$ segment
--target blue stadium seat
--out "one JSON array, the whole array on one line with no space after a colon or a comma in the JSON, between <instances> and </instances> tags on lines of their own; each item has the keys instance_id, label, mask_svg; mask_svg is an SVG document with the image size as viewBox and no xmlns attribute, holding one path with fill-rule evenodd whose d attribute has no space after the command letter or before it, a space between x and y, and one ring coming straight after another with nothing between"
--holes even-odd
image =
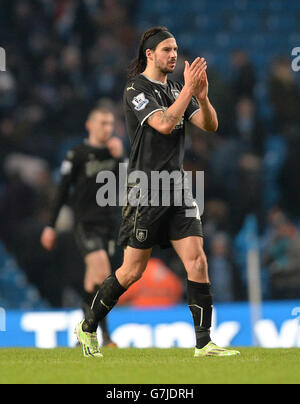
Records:
<instances>
[{"instance_id":1,"label":"blue stadium seat","mask_svg":"<svg viewBox=\"0 0 300 404\"><path fill-rule=\"evenodd\" d=\"M196 14L194 18L195 18L195 24L199 32L210 33L210 34L221 31L224 31L226 27L225 28L225 23L224 19L220 16L214 16L214 18L212 18L207 14Z\"/></svg>"},{"instance_id":2,"label":"blue stadium seat","mask_svg":"<svg viewBox=\"0 0 300 404\"><path fill-rule=\"evenodd\" d=\"M259 15L255 14L247 14L247 16L243 15L234 15L230 20L230 29L235 32L241 32L246 33L249 35L250 32L258 32L261 28L261 19Z\"/></svg>"},{"instance_id":3,"label":"blue stadium seat","mask_svg":"<svg viewBox=\"0 0 300 404\"><path fill-rule=\"evenodd\" d=\"M6 250L3 244L0 242L0 307L3 307L7 309L34 309L47 308L50 306L41 297L37 289L28 283L27 279L23 271L18 266L14 259Z\"/></svg>"},{"instance_id":4,"label":"blue stadium seat","mask_svg":"<svg viewBox=\"0 0 300 404\"><path fill-rule=\"evenodd\" d=\"M277 177L284 162L286 156L287 150L287 145L285 140L282 136L278 135L272 135L274 136L269 136L265 144L264 171L263 179L264 185L264 201L266 210L275 205L278 201L280 195L277 182Z\"/></svg>"},{"instance_id":5,"label":"blue stadium seat","mask_svg":"<svg viewBox=\"0 0 300 404\"><path fill-rule=\"evenodd\" d=\"M265 23L269 31L273 32L276 31L278 32L293 31L296 29L296 17L297 16L293 15L272 14L267 17Z\"/></svg>"}]
</instances>

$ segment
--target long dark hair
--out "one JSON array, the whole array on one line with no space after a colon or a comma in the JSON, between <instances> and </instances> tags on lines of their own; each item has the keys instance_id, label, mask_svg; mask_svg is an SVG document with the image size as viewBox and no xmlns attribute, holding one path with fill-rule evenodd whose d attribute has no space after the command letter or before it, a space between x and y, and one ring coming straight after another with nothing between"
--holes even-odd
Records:
<instances>
[{"instance_id":1,"label":"long dark hair","mask_svg":"<svg viewBox=\"0 0 300 404\"><path fill-rule=\"evenodd\" d=\"M168 28L164 27L153 27L145 32L142 37L140 43L137 57L130 63L128 70L128 76L129 78L133 78L144 71L146 69L147 65L147 58L144 51L144 45L145 43L150 37L155 35L160 32L164 31L168 31ZM156 49L151 49L154 50Z\"/></svg>"}]
</instances>

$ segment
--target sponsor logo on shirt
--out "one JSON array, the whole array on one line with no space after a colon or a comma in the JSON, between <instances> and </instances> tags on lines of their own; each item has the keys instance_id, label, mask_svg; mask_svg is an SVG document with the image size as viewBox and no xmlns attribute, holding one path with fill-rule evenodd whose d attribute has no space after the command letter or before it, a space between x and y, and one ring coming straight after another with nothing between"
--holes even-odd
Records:
<instances>
[{"instance_id":1,"label":"sponsor logo on shirt","mask_svg":"<svg viewBox=\"0 0 300 404\"><path fill-rule=\"evenodd\" d=\"M95 160L87 162L85 166L86 175L89 179L95 176L101 171L112 171L114 170L116 165L116 161L114 159L111 159L102 161Z\"/></svg>"}]
</instances>

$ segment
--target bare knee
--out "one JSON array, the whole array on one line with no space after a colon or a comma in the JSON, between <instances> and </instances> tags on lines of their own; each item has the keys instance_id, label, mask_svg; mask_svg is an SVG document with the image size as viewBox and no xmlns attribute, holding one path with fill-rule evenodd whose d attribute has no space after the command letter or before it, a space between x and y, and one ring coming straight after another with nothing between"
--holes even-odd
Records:
<instances>
[{"instance_id":1,"label":"bare knee","mask_svg":"<svg viewBox=\"0 0 300 404\"><path fill-rule=\"evenodd\" d=\"M150 258L152 249L145 250L141 250L135 249L131 247L127 247L124 252L124 259L123 264L116 272L116 276L119 282L123 287L128 288L133 284L139 280L142 276L147 266L149 258Z\"/></svg>"},{"instance_id":2,"label":"bare knee","mask_svg":"<svg viewBox=\"0 0 300 404\"><path fill-rule=\"evenodd\" d=\"M208 270L208 265L206 256L204 252L199 252L193 256L184 263L188 276L189 280L197 282L209 283Z\"/></svg>"},{"instance_id":3,"label":"bare knee","mask_svg":"<svg viewBox=\"0 0 300 404\"><path fill-rule=\"evenodd\" d=\"M124 265L119 268L116 272L116 274L117 278L121 285L125 287L127 289L133 284L142 278L144 272L147 266L140 263L139 264L133 265L129 268Z\"/></svg>"},{"instance_id":4,"label":"bare knee","mask_svg":"<svg viewBox=\"0 0 300 404\"><path fill-rule=\"evenodd\" d=\"M129 272L128 277L128 287L130 286L141 279L143 275L144 271L144 269L142 268L137 268Z\"/></svg>"}]
</instances>

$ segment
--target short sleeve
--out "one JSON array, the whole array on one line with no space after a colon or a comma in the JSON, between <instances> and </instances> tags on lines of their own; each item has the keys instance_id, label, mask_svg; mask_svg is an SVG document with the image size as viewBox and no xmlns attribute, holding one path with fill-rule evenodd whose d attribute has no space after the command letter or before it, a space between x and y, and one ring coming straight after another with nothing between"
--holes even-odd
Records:
<instances>
[{"instance_id":1,"label":"short sleeve","mask_svg":"<svg viewBox=\"0 0 300 404\"><path fill-rule=\"evenodd\" d=\"M147 84L136 82L128 85L125 89L125 96L128 107L132 110L142 126L143 126L149 117L156 112L164 109L158 102L152 93L152 89L151 84Z\"/></svg>"},{"instance_id":2,"label":"short sleeve","mask_svg":"<svg viewBox=\"0 0 300 404\"><path fill-rule=\"evenodd\" d=\"M191 120L195 113L199 111L200 109L199 103L195 97L193 97L185 113L185 117L187 120Z\"/></svg>"}]
</instances>

